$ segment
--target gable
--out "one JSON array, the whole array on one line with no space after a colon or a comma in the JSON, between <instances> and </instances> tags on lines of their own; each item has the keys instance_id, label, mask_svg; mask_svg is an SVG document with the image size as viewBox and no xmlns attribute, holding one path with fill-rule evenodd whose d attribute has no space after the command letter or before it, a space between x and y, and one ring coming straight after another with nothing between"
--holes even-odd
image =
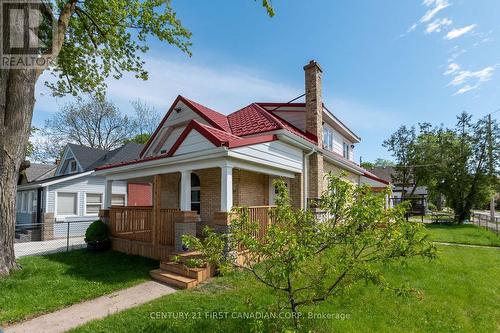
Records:
<instances>
[{"instance_id":1,"label":"gable","mask_svg":"<svg viewBox=\"0 0 500 333\"><path fill-rule=\"evenodd\" d=\"M55 173L55 176L64 175L73 173L82 172L83 171L79 163L76 159L74 154L69 146L66 146L63 156L60 163L59 164ZM71 170L73 160L75 164L76 162L76 170L72 171Z\"/></svg>"},{"instance_id":2,"label":"gable","mask_svg":"<svg viewBox=\"0 0 500 333\"><path fill-rule=\"evenodd\" d=\"M204 124L208 124L208 122L196 112L194 111L181 100L178 100L169 111L164 121L156 131L156 134L142 156L145 157L153 156L168 152L183 131L192 119Z\"/></svg>"},{"instance_id":3,"label":"gable","mask_svg":"<svg viewBox=\"0 0 500 333\"><path fill-rule=\"evenodd\" d=\"M198 130L192 129L176 150L173 156L195 152L213 148L216 146L211 142L204 136L197 131Z\"/></svg>"}]
</instances>

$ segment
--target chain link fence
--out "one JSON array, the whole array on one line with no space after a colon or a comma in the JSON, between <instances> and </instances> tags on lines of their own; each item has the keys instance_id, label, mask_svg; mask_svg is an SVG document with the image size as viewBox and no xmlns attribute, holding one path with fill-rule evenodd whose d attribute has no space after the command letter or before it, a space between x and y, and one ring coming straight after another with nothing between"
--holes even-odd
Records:
<instances>
[{"instance_id":1,"label":"chain link fence","mask_svg":"<svg viewBox=\"0 0 500 333\"><path fill-rule=\"evenodd\" d=\"M98 218L69 218L48 223L34 223L16 224L14 243L15 254L17 258L32 255L39 255L58 252L64 252L85 247L86 246L84 241L85 233L89 225Z\"/></svg>"},{"instance_id":2,"label":"chain link fence","mask_svg":"<svg viewBox=\"0 0 500 333\"><path fill-rule=\"evenodd\" d=\"M500 220L500 216L496 215L493 221L489 213L477 212L472 212L471 215L471 222L478 226L483 227L492 231L496 233L497 236L499 236Z\"/></svg>"}]
</instances>

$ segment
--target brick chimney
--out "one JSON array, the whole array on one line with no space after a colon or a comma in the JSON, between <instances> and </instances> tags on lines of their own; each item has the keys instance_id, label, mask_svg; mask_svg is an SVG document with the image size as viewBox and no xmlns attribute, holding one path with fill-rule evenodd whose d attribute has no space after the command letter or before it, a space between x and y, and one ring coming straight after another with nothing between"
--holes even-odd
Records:
<instances>
[{"instance_id":1,"label":"brick chimney","mask_svg":"<svg viewBox=\"0 0 500 333\"><path fill-rule=\"evenodd\" d=\"M312 60L304 67L305 75L305 97L306 101L305 105L306 117L306 131L316 136L318 145L321 149L323 144L323 126L322 113L323 109L322 96L322 70L318 63ZM308 171L308 179L307 183L308 187L307 191L308 195L308 199L320 198L322 194L324 186L323 157L321 153L315 153L309 156Z\"/></svg>"}]
</instances>

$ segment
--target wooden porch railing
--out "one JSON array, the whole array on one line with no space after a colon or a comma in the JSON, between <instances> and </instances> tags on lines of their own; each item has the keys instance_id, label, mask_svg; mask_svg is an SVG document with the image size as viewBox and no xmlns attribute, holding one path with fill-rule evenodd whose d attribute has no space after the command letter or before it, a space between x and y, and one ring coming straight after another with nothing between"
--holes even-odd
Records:
<instances>
[{"instance_id":1,"label":"wooden porch railing","mask_svg":"<svg viewBox=\"0 0 500 333\"><path fill-rule=\"evenodd\" d=\"M110 210L109 221L110 231L111 235L115 237L146 242L152 242L152 222L153 208L149 206L139 206L129 207L113 206Z\"/></svg>"},{"instance_id":2,"label":"wooden porch railing","mask_svg":"<svg viewBox=\"0 0 500 333\"><path fill-rule=\"evenodd\" d=\"M252 236L257 239L262 240L268 231L269 226L275 222L275 218L271 211L277 206L251 206L246 208L248 212L249 221L258 224L257 229L251 231ZM239 250L244 250L242 246L239 246Z\"/></svg>"},{"instance_id":3,"label":"wooden porch railing","mask_svg":"<svg viewBox=\"0 0 500 333\"><path fill-rule=\"evenodd\" d=\"M160 209L157 226L158 244L163 245L174 246L175 242L175 225L173 221L173 216L174 212L178 211L178 209Z\"/></svg>"}]
</instances>

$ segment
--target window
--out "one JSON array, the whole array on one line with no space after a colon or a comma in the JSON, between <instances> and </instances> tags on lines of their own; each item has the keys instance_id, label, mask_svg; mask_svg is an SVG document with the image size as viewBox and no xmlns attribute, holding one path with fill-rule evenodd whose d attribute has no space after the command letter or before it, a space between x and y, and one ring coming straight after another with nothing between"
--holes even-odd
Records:
<instances>
[{"instance_id":1,"label":"window","mask_svg":"<svg viewBox=\"0 0 500 333\"><path fill-rule=\"evenodd\" d=\"M112 206L125 206L125 195L123 194L112 194L112 203L111 201Z\"/></svg>"},{"instance_id":2,"label":"window","mask_svg":"<svg viewBox=\"0 0 500 333\"><path fill-rule=\"evenodd\" d=\"M23 192L22 207L22 212L27 212L28 210L28 192Z\"/></svg>"},{"instance_id":3,"label":"window","mask_svg":"<svg viewBox=\"0 0 500 333\"><path fill-rule=\"evenodd\" d=\"M347 159L349 159L349 144L348 144L344 142L343 145L343 157Z\"/></svg>"},{"instance_id":4,"label":"window","mask_svg":"<svg viewBox=\"0 0 500 333\"><path fill-rule=\"evenodd\" d=\"M21 211L22 197L22 192L17 192L16 199L16 211L19 212Z\"/></svg>"},{"instance_id":5,"label":"window","mask_svg":"<svg viewBox=\"0 0 500 333\"><path fill-rule=\"evenodd\" d=\"M63 193L59 192L58 194L57 192L57 214L60 215L77 215L77 193Z\"/></svg>"},{"instance_id":6,"label":"window","mask_svg":"<svg viewBox=\"0 0 500 333\"><path fill-rule=\"evenodd\" d=\"M191 211L196 211L199 215L200 213L200 206L201 196L200 185L200 181L199 177L195 174L191 172Z\"/></svg>"},{"instance_id":7,"label":"window","mask_svg":"<svg viewBox=\"0 0 500 333\"><path fill-rule=\"evenodd\" d=\"M102 194L96 193L86 193L86 215L97 215L102 206Z\"/></svg>"},{"instance_id":8,"label":"window","mask_svg":"<svg viewBox=\"0 0 500 333\"><path fill-rule=\"evenodd\" d=\"M69 163L70 167L70 172L76 172L77 170L77 164L75 160L71 160Z\"/></svg>"},{"instance_id":9,"label":"window","mask_svg":"<svg viewBox=\"0 0 500 333\"><path fill-rule=\"evenodd\" d=\"M324 148L328 150L333 151L333 133L331 129L329 127L325 126L323 128L323 144Z\"/></svg>"}]
</instances>

